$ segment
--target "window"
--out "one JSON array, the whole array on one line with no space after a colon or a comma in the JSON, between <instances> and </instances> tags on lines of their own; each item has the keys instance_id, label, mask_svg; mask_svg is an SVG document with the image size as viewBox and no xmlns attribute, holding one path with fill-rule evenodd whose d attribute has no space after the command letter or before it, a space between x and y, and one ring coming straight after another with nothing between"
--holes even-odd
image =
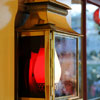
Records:
<instances>
[{"instance_id":1,"label":"window","mask_svg":"<svg viewBox=\"0 0 100 100\"><path fill-rule=\"evenodd\" d=\"M91 4L87 4L86 10L87 9L86 13L87 23L87 87L88 95L88 99L92 99L94 100L99 97L100 97L100 32L99 34L100 27L99 25L95 23L93 15L94 15L94 13L98 8L98 7Z\"/></svg>"}]
</instances>

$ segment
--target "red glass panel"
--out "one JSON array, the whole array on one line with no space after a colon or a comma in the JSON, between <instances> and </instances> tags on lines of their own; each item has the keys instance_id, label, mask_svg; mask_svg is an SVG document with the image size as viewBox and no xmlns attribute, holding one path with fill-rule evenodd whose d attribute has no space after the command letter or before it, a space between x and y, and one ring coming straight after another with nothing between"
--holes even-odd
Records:
<instances>
[{"instance_id":1,"label":"red glass panel","mask_svg":"<svg viewBox=\"0 0 100 100\"><path fill-rule=\"evenodd\" d=\"M40 48L36 61L34 71L34 75L37 83L45 83L45 55L44 48Z\"/></svg>"},{"instance_id":2,"label":"red glass panel","mask_svg":"<svg viewBox=\"0 0 100 100\"><path fill-rule=\"evenodd\" d=\"M19 72L19 97L27 97L40 98L44 98L45 96L45 55L44 40L44 36L36 36L32 37L20 37L19 42L19 62L18 66Z\"/></svg>"}]
</instances>

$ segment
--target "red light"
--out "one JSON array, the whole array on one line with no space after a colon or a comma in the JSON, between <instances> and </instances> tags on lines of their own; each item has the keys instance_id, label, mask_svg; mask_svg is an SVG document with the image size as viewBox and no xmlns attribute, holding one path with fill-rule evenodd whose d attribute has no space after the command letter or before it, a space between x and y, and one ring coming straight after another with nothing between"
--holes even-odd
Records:
<instances>
[{"instance_id":1,"label":"red light","mask_svg":"<svg viewBox=\"0 0 100 100\"><path fill-rule=\"evenodd\" d=\"M44 48L40 48L39 53L38 53L35 65L34 72L34 76L36 80L37 83L45 83L45 52Z\"/></svg>"},{"instance_id":2,"label":"red light","mask_svg":"<svg viewBox=\"0 0 100 100\"><path fill-rule=\"evenodd\" d=\"M100 25L100 16L99 12L100 14L100 9L97 9L94 13L94 20L96 23Z\"/></svg>"},{"instance_id":3,"label":"red light","mask_svg":"<svg viewBox=\"0 0 100 100\"><path fill-rule=\"evenodd\" d=\"M31 52L31 55L29 67L29 85L31 89L34 88L33 84L34 86L34 82L39 83L45 83L45 53L44 48L40 48L39 52L37 53Z\"/></svg>"},{"instance_id":4,"label":"red light","mask_svg":"<svg viewBox=\"0 0 100 100\"><path fill-rule=\"evenodd\" d=\"M35 64L37 57L37 53L35 53L31 52L31 55L29 67L29 85L31 90L34 90L31 88L34 88L33 84L34 86L34 80L35 82L34 77L34 70Z\"/></svg>"}]
</instances>

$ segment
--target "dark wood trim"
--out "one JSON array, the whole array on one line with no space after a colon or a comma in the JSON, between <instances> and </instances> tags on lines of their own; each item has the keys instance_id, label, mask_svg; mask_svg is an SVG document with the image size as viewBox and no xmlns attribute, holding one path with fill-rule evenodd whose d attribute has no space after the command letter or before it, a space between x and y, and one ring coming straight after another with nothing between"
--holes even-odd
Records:
<instances>
[{"instance_id":1,"label":"dark wood trim","mask_svg":"<svg viewBox=\"0 0 100 100\"><path fill-rule=\"evenodd\" d=\"M18 33L15 29L15 81L14 79L15 83L15 96L14 100L19 100L18 97Z\"/></svg>"},{"instance_id":2,"label":"dark wood trim","mask_svg":"<svg viewBox=\"0 0 100 100\"><path fill-rule=\"evenodd\" d=\"M86 63L87 59L86 53L87 55L86 48L86 6L87 0L83 0L82 3L82 33L84 36L82 39L82 68L83 74L82 72L83 80L82 84L83 90L83 100L87 100L87 61Z\"/></svg>"},{"instance_id":3,"label":"dark wood trim","mask_svg":"<svg viewBox=\"0 0 100 100\"><path fill-rule=\"evenodd\" d=\"M98 3L87 0L87 3L93 4L94 5L100 7L100 3L99 5Z\"/></svg>"}]
</instances>

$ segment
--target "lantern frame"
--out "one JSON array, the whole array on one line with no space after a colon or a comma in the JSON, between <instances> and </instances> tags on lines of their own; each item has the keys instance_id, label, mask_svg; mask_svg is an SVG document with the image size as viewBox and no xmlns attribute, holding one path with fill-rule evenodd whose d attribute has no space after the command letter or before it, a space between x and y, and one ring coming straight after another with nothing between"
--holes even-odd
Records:
<instances>
[{"instance_id":1,"label":"lantern frame","mask_svg":"<svg viewBox=\"0 0 100 100\"><path fill-rule=\"evenodd\" d=\"M47 1L41 0L43 1L39 0L42 2L35 2L29 3L29 2L24 5L26 5L25 9L25 13L30 13L30 15L25 24L17 29L16 30L16 45L16 63L15 70L16 68L15 79L16 77L15 84L16 88L15 92L17 96L16 97L17 100L53 100L62 100L66 99L70 100L75 99L77 100L79 97L79 86L78 63L78 37L80 37L83 35L79 34L73 30L72 29L69 25L66 20L66 16L68 12L67 10L72 8L68 6L59 2L51 0L45 0ZM44 40L45 40L44 44L45 50L45 98L37 98L23 97L19 97L18 94L18 80L19 82L18 75L18 70L19 72L18 65L18 60L19 58L17 54L18 54L18 45L19 37L26 37L28 36L30 37L35 36L44 36ZM54 75L54 60L55 42L55 33L56 31L58 35L68 36L76 38L76 69L77 87L77 95L75 96L65 96L57 98L55 96L55 89L54 80L55 82Z\"/></svg>"},{"instance_id":2,"label":"lantern frame","mask_svg":"<svg viewBox=\"0 0 100 100\"><path fill-rule=\"evenodd\" d=\"M39 36L44 36L44 39L45 43L44 41L45 55L45 59L46 57L45 62L45 66L49 66L47 67L45 67L45 98L34 98L22 97L19 99L24 100L29 100L27 99L32 100L48 100L48 97L50 97L50 42L49 37L50 39L49 34L49 30L44 31L42 30L43 31L35 30L33 31L35 32L26 31L28 32L24 31L16 34L20 34L16 37L19 38L20 36L23 37L28 37L26 36L30 37Z\"/></svg>"},{"instance_id":3,"label":"lantern frame","mask_svg":"<svg viewBox=\"0 0 100 100\"><path fill-rule=\"evenodd\" d=\"M69 100L76 99L76 100L80 98L79 95L79 67L78 69L79 65L79 60L78 47L79 49L78 45L79 37L74 35L75 34L71 35L67 33L67 34L64 32L59 32L61 31L57 32L59 31L53 31L51 35L52 35L51 38L52 36L51 45L52 49L51 52L52 50L51 55L52 55L51 58L52 66L51 66L53 70L53 81L52 79L53 83L53 89L54 93L53 91L53 97L54 99L52 100L64 100L65 99L66 100L66 98ZM54 76L55 78L54 73L55 69L54 71L55 67L54 61L55 55L55 35L59 36L63 36L72 38L76 39L76 82L77 80L76 85L77 85L76 88L76 94L77 92L76 96L70 95L69 96L55 97L55 84L54 86L55 81Z\"/></svg>"},{"instance_id":4,"label":"lantern frame","mask_svg":"<svg viewBox=\"0 0 100 100\"><path fill-rule=\"evenodd\" d=\"M78 65L79 67L78 62L79 62L78 59L78 40L79 36L77 36L73 34L73 35L69 33L60 31L57 31L49 29L41 29L39 30L36 29L32 30L21 30L23 31L16 33L19 34L17 38L21 36L21 37L25 37L29 36L27 37L38 36L44 36L45 38L44 37L45 43L44 41L45 47L45 98L32 98L22 97L19 99L24 100L29 100L27 99L32 100L64 100L65 97L65 99L67 98L68 100L73 99L78 99L79 97L79 76L78 72L79 74L78 70L79 72ZM54 76L54 70L55 66L54 63L54 59L55 43L55 35L62 36L60 35L67 37L71 37L76 39L76 79L77 77L76 81L77 79L76 90L77 94L76 96L68 95L70 96L55 97L55 90L54 79L55 81Z\"/></svg>"}]
</instances>

